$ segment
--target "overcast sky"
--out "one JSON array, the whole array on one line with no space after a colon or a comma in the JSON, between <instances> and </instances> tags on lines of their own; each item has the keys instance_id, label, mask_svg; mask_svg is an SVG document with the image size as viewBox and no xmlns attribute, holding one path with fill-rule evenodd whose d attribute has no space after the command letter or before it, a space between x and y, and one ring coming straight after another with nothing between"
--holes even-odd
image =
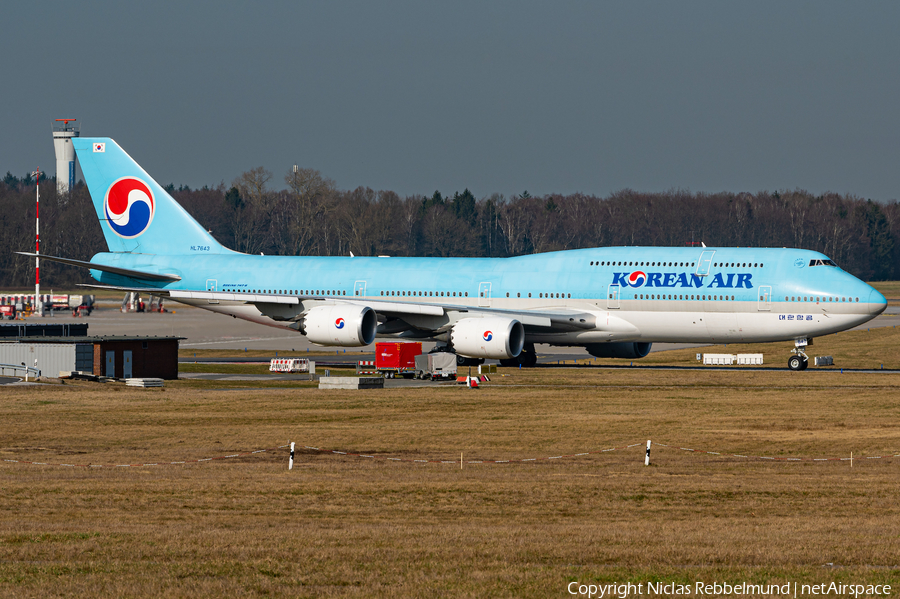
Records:
<instances>
[{"instance_id":1,"label":"overcast sky","mask_svg":"<svg viewBox=\"0 0 900 599\"><path fill-rule=\"evenodd\" d=\"M111 136L162 184L215 185L258 165L273 170L278 188L292 164L318 169L344 189L366 186L409 194L453 193L467 187L476 195L559 192L604 195L623 188L654 192L677 188L708 192L795 189L849 193L886 202L900 196L900 2L808 2L525 2L375 2L362 0L321 2L68 2L4 2L0 10L0 54L4 63L0 171L21 175L37 166L55 172L50 123L56 118L77 117L83 136Z\"/></svg>"}]
</instances>

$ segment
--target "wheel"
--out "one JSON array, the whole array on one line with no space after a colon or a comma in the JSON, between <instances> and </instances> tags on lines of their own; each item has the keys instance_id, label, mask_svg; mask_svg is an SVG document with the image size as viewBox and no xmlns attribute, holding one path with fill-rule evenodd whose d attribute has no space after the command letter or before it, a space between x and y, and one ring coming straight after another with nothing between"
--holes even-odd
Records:
<instances>
[{"instance_id":1,"label":"wheel","mask_svg":"<svg viewBox=\"0 0 900 599\"><path fill-rule=\"evenodd\" d=\"M534 367L537 363L537 359L536 352L532 349L531 351L527 351L523 350L519 356L519 360L523 367L528 368Z\"/></svg>"},{"instance_id":2,"label":"wheel","mask_svg":"<svg viewBox=\"0 0 900 599\"><path fill-rule=\"evenodd\" d=\"M793 371L799 371L804 370L808 363L808 362L803 360L800 356L796 355L792 355L788 361L788 368Z\"/></svg>"},{"instance_id":3,"label":"wheel","mask_svg":"<svg viewBox=\"0 0 900 599\"><path fill-rule=\"evenodd\" d=\"M809 363L808 359L804 359L803 361L802 359L802 365L800 369L801 370L806 370L808 367Z\"/></svg>"},{"instance_id":4,"label":"wheel","mask_svg":"<svg viewBox=\"0 0 900 599\"><path fill-rule=\"evenodd\" d=\"M534 367L537 363L537 357L533 344L527 344L516 358L506 359L500 359L500 365L506 367L517 367L521 366L527 368Z\"/></svg>"},{"instance_id":5,"label":"wheel","mask_svg":"<svg viewBox=\"0 0 900 599\"><path fill-rule=\"evenodd\" d=\"M470 358L457 354L456 360L457 362L457 366L477 366L483 363L485 359L474 358Z\"/></svg>"}]
</instances>

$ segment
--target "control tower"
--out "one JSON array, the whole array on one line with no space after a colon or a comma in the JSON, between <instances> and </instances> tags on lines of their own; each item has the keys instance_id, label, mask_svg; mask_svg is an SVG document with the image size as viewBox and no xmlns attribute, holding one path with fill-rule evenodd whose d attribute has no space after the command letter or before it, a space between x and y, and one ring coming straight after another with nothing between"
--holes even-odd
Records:
<instances>
[{"instance_id":1,"label":"control tower","mask_svg":"<svg viewBox=\"0 0 900 599\"><path fill-rule=\"evenodd\" d=\"M57 191L63 193L68 192L75 182L75 151L71 139L80 135L79 126L70 124L77 119L56 119L53 128L53 137L56 160Z\"/></svg>"}]
</instances>

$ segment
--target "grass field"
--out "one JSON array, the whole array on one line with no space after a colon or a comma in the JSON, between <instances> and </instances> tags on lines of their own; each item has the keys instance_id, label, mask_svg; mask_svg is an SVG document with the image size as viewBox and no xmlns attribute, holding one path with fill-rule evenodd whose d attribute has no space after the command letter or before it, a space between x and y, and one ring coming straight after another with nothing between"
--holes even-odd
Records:
<instances>
[{"instance_id":1,"label":"grass field","mask_svg":"<svg viewBox=\"0 0 900 599\"><path fill-rule=\"evenodd\" d=\"M0 595L12 597L84 596L465 597L564 597L571 581L589 584L616 582L887 583L900 590L900 508L897 501L900 455L900 375L827 372L619 369L582 368L506 369L479 391L455 387L354 392L236 382L175 381L162 390L87 383L2 389L0 459L114 466L87 468L0 462ZM211 458L284 445L289 442L375 456L370 458L300 450L294 470L287 471L287 449L219 460L167 466L115 466ZM895 357L893 329L850 334L832 353L856 344ZM654 446L650 468L642 465L646 439L676 447ZM637 447L574 457L540 459L633 445ZM727 456L732 453L804 460L776 461ZM537 461L487 465L471 461L530 459ZM722 455L682 451L678 447L714 451ZM817 458L849 458L853 461L811 461ZM417 463L418 458L450 463Z\"/></svg>"}]
</instances>

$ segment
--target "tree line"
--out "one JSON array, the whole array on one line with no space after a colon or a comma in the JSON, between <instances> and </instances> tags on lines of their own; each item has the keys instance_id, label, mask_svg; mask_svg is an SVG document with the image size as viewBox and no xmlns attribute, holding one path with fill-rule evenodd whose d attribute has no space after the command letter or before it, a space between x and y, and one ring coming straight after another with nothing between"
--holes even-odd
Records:
<instances>
[{"instance_id":1,"label":"tree line","mask_svg":"<svg viewBox=\"0 0 900 599\"><path fill-rule=\"evenodd\" d=\"M900 280L900 203L882 204L851 195L828 194L816 195L802 190L749 193L693 193L679 189L652 194L625 189L604 197L581 194L532 196L526 192L509 195L494 194L479 198L467 189L446 196L439 192L401 197L396 192L361 188L340 191L334 182L313 169L291 169L284 177L285 189L274 189L272 172L260 167L242 173L229 185L200 188L166 186L167 191L225 246L246 253L288 255L354 255L502 257L567 249L623 245L676 246L704 242L707 246L795 247L822 251L847 271L865 280ZM41 180L41 253L85 260L107 248L87 188L81 181L68 193L57 193L54 179ZM20 178L8 174L0 183L0 265L0 288L27 287L34 282L34 260L12 253L34 249L35 181L30 175ZM62 287L91 281L85 270L44 262L42 266L42 286Z\"/></svg>"}]
</instances>

